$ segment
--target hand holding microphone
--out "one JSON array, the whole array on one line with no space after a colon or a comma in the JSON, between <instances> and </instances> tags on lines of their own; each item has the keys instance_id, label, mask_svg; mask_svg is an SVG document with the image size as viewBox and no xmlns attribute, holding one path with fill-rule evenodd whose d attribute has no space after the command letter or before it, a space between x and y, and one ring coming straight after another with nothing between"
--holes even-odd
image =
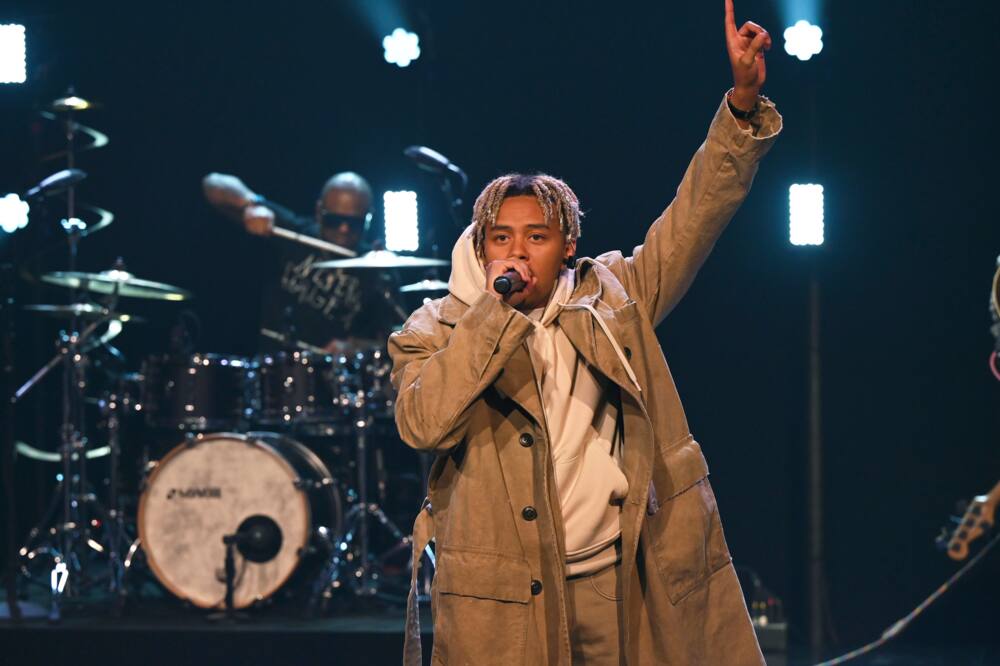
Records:
<instances>
[{"instance_id":1,"label":"hand holding microphone","mask_svg":"<svg viewBox=\"0 0 1000 666\"><path fill-rule=\"evenodd\" d=\"M487 278L485 287L486 291L495 297L515 307L525 300L527 291L538 281L526 262L516 259L491 261L486 267Z\"/></svg>"},{"instance_id":2,"label":"hand holding microphone","mask_svg":"<svg viewBox=\"0 0 1000 666\"><path fill-rule=\"evenodd\" d=\"M494 279L493 284L494 291L502 295L506 295L509 293L515 293L523 290L526 284L517 271L513 270L509 270L500 276Z\"/></svg>"}]
</instances>

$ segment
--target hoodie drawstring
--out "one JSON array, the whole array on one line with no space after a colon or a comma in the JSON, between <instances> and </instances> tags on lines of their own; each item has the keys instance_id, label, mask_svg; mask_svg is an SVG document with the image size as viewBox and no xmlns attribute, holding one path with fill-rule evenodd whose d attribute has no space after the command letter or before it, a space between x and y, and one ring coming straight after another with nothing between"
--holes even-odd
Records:
<instances>
[{"instance_id":1,"label":"hoodie drawstring","mask_svg":"<svg viewBox=\"0 0 1000 666\"><path fill-rule=\"evenodd\" d=\"M638 382L637 378L628 360L618 342L603 319L598 313L594 307L588 304L559 303L560 307L569 309L570 308L585 309L589 311L602 329L609 340L612 346L625 369L627 374L637 390L641 393L642 389Z\"/></svg>"}]
</instances>

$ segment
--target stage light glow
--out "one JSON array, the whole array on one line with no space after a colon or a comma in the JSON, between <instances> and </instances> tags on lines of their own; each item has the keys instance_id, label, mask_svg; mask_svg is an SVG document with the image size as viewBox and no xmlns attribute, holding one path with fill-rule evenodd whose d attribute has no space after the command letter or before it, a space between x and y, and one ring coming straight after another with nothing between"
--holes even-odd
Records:
<instances>
[{"instance_id":1,"label":"stage light glow","mask_svg":"<svg viewBox=\"0 0 1000 666\"><path fill-rule=\"evenodd\" d=\"M417 251L419 244L419 233L417 199L416 193L412 191L386 191L383 196L385 231L385 249L395 252L402 251Z\"/></svg>"},{"instance_id":2,"label":"stage light glow","mask_svg":"<svg viewBox=\"0 0 1000 666\"><path fill-rule=\"evenodd\" d=\"M789 239L792 244L798 246L818 246L824 244L824 189L822 185L814 184L792 184L789 189Z\"/></svg>"},{"instance_id":3,"label":"stage light glow","mask_svg":"<svg viewBox=\"0 0 1000 666\"><path fill-rule=\"evenodd\" d=\"M395 28L391 34L384 37L382 41L385 60L391 64L395 64L400 67L406 67L420 56L419 37L414 33L409 32L402 28Z\"/></svg>"},{"instance_id":4,"label":"stage light glow","mask_svg":"<svg viewBox=\"0 0 1000 666\"><path fill-rule=\"evenodd\" d=\"M7 233L12 233L27 226L28 222L29 206L27 202L21 200L17 194L9 194L4 197L0 198L0 230Z\"/></svg>"},{"instance_id":5,"label":"stage light glow","mask_svg":"<svg viewBox=\"0 0 1000 666\"><path fill-rule=\"evenodd\" d=\"M795 25L784 30L785 48L786 52L802 61L806 61L821 52L823 47L823 32L821 28L804 20L798 20Z\"/></svg>"},{"instance_id":6,"label":"stage light glow","mask_svg":"<svg viewBox=\"0 0 1000 666\"><path fill-rule=\"evenodd\" d=\"M0 83L24 83L26 79L26 48L25 29L23 25L11 24L0 24Z\"/></svg>"}]
</instances>

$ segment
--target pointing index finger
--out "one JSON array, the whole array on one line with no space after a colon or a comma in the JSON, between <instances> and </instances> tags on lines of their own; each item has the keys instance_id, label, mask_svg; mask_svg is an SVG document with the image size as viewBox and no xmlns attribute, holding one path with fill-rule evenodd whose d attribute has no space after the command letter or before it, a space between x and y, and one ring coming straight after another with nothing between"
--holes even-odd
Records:
<instances>
[{"instance_id":1,"label":"pointing index finger","mask_svg":"<svg viewBox=\"0 0 1000 666\"><path fill-rule=\"evenodd\" d=\"M734 9L733 0L725 0L725 28L727 36L731 36L735 35L737 31L735 23Z\"/></svg>"}]
</instances>

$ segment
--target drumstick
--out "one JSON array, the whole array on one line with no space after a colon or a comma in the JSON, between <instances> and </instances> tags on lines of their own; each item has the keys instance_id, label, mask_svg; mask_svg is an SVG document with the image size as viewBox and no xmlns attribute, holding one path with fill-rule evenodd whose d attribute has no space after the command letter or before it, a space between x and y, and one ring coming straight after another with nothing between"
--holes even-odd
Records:
<instances>
[{"instance_id":1,"label":"drumstick","mask_svg":"<svg viewBox=\"0 0 1000 666\"><path fill-rule=\"evenodd\" d=\"M295 340L291 342L299 349L325 355L327 353L324 349L299 340ZM278 332L263 327L260 332L262 336L278 341L284 344L286 341L286 336Z\"/></svg>"},{"instance_id":2,"label":"drumstick","mask_svg":"<svg viewBox=\"0 0 1000 666\"><path fill-rule=\"evenodd\" d=\"M279 227L273 227L272 232L275 236L307 245L323 250L349 257L356 257L357 253L341 246L310 236Z\"/></svg>"}]
</instances>

